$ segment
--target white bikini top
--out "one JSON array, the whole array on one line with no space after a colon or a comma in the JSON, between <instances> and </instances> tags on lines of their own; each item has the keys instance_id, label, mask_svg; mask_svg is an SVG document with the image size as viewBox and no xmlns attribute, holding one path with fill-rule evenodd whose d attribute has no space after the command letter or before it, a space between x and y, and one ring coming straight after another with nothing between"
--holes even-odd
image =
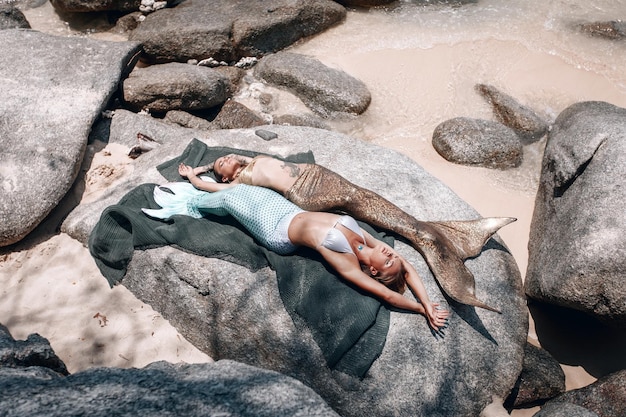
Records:
<instances>
[{"instance_id":1,"label":"white bikini top","mask_svg":"<svg viewBox=\"0 0 626 417\"><path fill-rule=\"evenodd\" d=\"M340 224L357 234L362 238L365 244L365 238L358 224L352 217L346 215L340 217L333 227L328 232L325 238L322 242L321 245L333 251L343 253L354 253L348 240L342 232L336 228L337 224Z\"/></svg>"}]
</instances>

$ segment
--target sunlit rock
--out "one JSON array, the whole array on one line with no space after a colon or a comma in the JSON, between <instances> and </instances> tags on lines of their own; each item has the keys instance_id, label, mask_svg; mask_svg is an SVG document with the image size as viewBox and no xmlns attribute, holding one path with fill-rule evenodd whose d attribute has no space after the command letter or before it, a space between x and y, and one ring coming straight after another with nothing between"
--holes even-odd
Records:
<instances>
[{"instance_id":1,"label":"sunlit rock","mask_svg":"<svg viewBox=\"0 0 626 417\"><path fill-rule=\"evenodd\" d=\"M444 121L438 125L433 132L432 143L435 150L448 161L463 165L478 166L503 170L517 167L522 164L523 154L521 142L513 130L498 122L464 117L458 117Z\"/></svg>"},{"instance_id":2,"label":"sunlit rock","mask_svg":"<svg viewBox=\"0 0 626 417\"><path fill-rule=\"evenodd\" d=\"M371 95L366 85L361 81L342 71L328 67L316 59L299 54L280 52L263 57L254 69L254 75L268 83L291 91L303 101L305 105L315 112L323 116L331 116L338 113L361 114L367 109L371 101Z\"/></svg>"},{"instance_id":3,"label":"sunlit rock","mask_svg":"<svg viewBox=\"0 0 626 417\"><path fill-rule=\"evenodd\" d=\"M228 99L232 88L229 79L216 70L207 67L178 63L170 63L140 68L136 68L123 82L123 99L130 108L137 110L147 110L151 112L166 112L170 110L203 110L222 104Z\"/></svg>"},{"instance_id":4,"label":"sunlit rock","mask_svg":"<svg viewBox=\"0 0 626 417\"><path fill-rule=\"evenodd\" d=\"M626 323L626 213L624 209L626 166L626 109L603 102L585 102L572 105L559 115L549 136L544 154L540 183L536 199L529 239L529 260L525 283L526 295L541 301L585 312L612 326L623 327Z\"/></svg>"},{"instance_id":5,"label":"sunlit rock","mask_svg":"<svg viewBox=\"0 0 626 417\"><path fill-rule=\"evenodd\" d=\"M156 11L148 16L131 35L129 39L143 43L144 49L144 59L149 62L186 62L191 59L199 61L211 58L217 61L234 62L245 56L258 56L283 49L300 39L320 32L343 20L346 14L345 8L332 0L318 0L303 2L295 0L275 0L259 2L253 2L246 0L187 0L172 7Z\"/></svg>"},{"instance_id":6,"label":"sunlit rock","mask_svg":"<svg viewBox=\"0 0 626 417\"><path fill-rule=\"evenodd\" d=\"M548 124L533 111L530 107L522 105L512 97L504 93L492 86L484 84L478 84L475 89L489 102L498 121L516 132L524 144L528 144L536 141L542 138L548 131Z\"/></svg>"},{"instance_id":7,"label":"sunlit rock","mask_svg":"<svg viewBox=\"0 0 626 417\"><path fill-rule=\"evenodd\" d=\"M131 42L120 43L100 41L76 37L59 37L24 29L0 30L0 78L4 80L0 112L2 119L0 126L0 189L3 193L0 203L0 247L19 241L37 226L60 201L70 188L80 168L91 127L118 88L118 82L127 71L139 46Z\"/></svg>"}]
</instances>

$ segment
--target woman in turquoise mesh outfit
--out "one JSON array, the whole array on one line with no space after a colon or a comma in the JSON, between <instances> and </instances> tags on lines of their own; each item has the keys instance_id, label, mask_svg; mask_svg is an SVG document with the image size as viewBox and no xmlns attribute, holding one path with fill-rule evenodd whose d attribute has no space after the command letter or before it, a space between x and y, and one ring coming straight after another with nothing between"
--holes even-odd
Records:
<instances>
[{"instance_id":1,"label":"woman in turquoise mesh outfit","mask_svg":"<svg viewBox=\"0 0 626 417\"><path fill-rule=\"evenodd\" d=\"M154 188L154 198L161 209L142 209L148 216L165 219L181 214L199 218L207 214L222 216L230 215L238 221L264 246L280 254L292 253L298 246L304 246L317 250L342 278L395 307L425 315L434 331L445 326L449 313L430 301L423 285L416 274L408 274L407 270L413 270L412 266L387 244L375 238L359 226L353 218L331 213L305 211L270 189L242 184L213 192L201 191L189 183L181 182ZM406 284L412 289L419 302L403 296Z\"/></svg>"}]
</instances>

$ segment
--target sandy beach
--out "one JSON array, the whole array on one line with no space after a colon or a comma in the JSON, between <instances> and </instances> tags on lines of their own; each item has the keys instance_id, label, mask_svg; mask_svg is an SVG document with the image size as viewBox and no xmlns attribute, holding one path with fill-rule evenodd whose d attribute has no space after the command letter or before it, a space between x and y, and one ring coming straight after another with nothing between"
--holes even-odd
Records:
<instances>
[{"instance_id":1,"label":"sandy beach","mask_svg":"<svg viewBox=\"0 0 626 417\"><path fill-rule=\"evenodd\" d=\"M530 49L520 42L489 39L472 42L435 42L431 47L383 45L375 49L353 48L346 42L330 48L336 40L352 36L352 42L361 45L367 41L362 28L375 23L382 32L389 23L382 17L366 13L351 13L344 24L294 47L292 51L314 56L329 66L340 68L365 82L373 96L371 107L358 121L334 126L347 134L403 153L438 178L484 216L510 216L519 219L499 232L515 258L523 278L528 264L527 244L545 139L526 147L523 166L512 170L500 171L456 165L446 161L435 152L430 142L433 129L445 119L461 116L492 119L490 108L474 90L474 85L481 82L494 84L526 104L532 104L539 114L550 120L569 105L582 100L602 100L626 108L626 87L609 70L574 64L564 56ZM111 289L97 268L87 249L68 236L57 232L60 222L69 209L82 199L90 199L133 171L125 147L111 144L97 152L90 166L83 167L85 187L77 186L44 223L20 243L0 250L0 323L6 325L16 339L23 339L33 332L45 336L72 373L95 366L141 367L158 360L193 363L213 360L189 343L157 312L137 299L123 285ZM48 4L25 12L33 27L65 36L69 30ZM584 386L597 379L579 365L563 364L568 390ZM528 341L540 345L532 322ZM534 414L535 410L513 412L518 416ZM410 36L418 35L400 24L397 31L407 30Z\"/></svg>"}]
</instances>

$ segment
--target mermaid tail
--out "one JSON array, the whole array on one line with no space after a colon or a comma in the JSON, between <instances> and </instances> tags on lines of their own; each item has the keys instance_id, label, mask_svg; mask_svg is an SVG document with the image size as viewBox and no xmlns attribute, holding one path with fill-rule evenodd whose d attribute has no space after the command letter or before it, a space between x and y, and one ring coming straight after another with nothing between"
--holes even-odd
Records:
<instances>
[{"instance_id":1,"label":"mermaid tail","mask_svg":"<svg viewBox=\"0 0 626 417\"><path fill-rule=\"evenodd\" d=\"M421 227L417 234L417 239L413 240L417 250L422 254L435 277L444 291L455 301L500 313L501 311L482 302L475 296L475 281L473 275L464 264L465 259L477 256L481 251L485 243L502 227L517 219L504 217L502 218L484 218L467 221L420 222Z\"/></svg>"},{"instance_id":2,"label":"mermaid tail","mask_svg":"<svg viewBox=\"0 0 626 417\"><path fill-rule=\"evenodd\" d=\"M205 194L205 192L196 188L191 184L186 182L178 182L165 184L161 186L155 186L153 196L156 203L162 209L152 209L142 208L142 211L150 217L162 219L168 219L175 215L185 215L197 218L202 217L202 214L189 203L194 197Z\"/></svg>"},{"instance_id":3,"label":"mermaid tail","mask_svg":"<svg viewBox=\"0 0 626 417\"><path fill-rule=\"evenodd\" d=\"M491 236L502 227L516 220L512 218L489 218L467 221L453 221L429 222L419 221L378 194L354 184L337 174L321 166L312 164L308 166L290 189L284 193L287 198L306 210L315 211L341 211L373 226L388 230L407 239L415 249L422 254L441 287L450 297L458 302L498 312L475 297L475 281L472 274L463 263L465 259L477 256Z\"/></svg>"},{"instance_id":4,"label":"mermaid tail","mask_svg":"<svg viewBox=\"0 0 626 417\"><path fill-rule=\"evenodd\" d=\"M440 230L444 235L456 248L459 255L463 260L477 256L481 252L483 247L490 238L494 234L501 228L517 220L516 218L508 217L490 217L473 220L461 221L447 221L427 222Z\"/></svg>"}]
</instances>

